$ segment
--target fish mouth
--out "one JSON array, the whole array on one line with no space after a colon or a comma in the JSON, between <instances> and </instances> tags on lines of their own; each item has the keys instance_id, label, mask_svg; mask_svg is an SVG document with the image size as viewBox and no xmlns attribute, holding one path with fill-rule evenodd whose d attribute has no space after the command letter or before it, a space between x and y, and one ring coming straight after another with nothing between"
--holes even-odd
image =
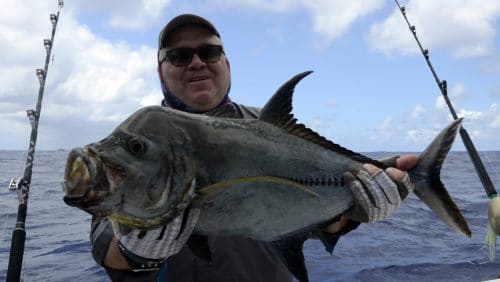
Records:
<instances>
[{"instance_id":1,"label":"fish mouth","mask_svg":"<svg viewBox=\"0 0 500 282\"><path fill-rule=\"evenodd\" d=\"M99 156L89 145L85 147L73 149L69 154L66 166L64 180L62 184L65 195L63 199L66 204L83 209L93 214L97 215L95 211L91 212L89 209L103 201L106 197L114 192L124 179L126 175L125 169L121 166Z\"/></svg>"}]
</instances>

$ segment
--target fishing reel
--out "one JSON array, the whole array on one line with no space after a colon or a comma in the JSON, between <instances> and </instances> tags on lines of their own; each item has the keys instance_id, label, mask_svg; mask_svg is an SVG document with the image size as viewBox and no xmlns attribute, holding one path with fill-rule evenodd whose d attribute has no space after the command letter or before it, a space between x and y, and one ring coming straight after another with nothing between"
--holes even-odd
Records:
<instances>
[{"instance_id":1,"label":"fishing reel","mask_svg":"<svg viewBox=\"0 0 500 282\"><path fill-rule=\"evenodd\" d=\"M20 182L21 178L19 177L17 178L12 178L9 184L9 190L12 191L17 191L20 187Z\"/></svg>"},{"instance_id":2,"label":"fishing reel","mask_svg":"<svg viewBox=\"0 0 500 282\"><path fill-rule=\"evenodd\" d=\"M20 204L24 204L26 202L28 191L27 187L26 182L23 178L19 177L17 178L12 178L9 183L9 190L12 191L17 191L18 197Z\"/></svg>"}]
</instances>

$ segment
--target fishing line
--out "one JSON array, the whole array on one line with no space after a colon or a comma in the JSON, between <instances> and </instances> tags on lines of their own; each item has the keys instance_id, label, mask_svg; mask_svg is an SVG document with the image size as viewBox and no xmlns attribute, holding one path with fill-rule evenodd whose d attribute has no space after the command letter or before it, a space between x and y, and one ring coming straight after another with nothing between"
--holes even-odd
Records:
<instances>
[{"instance_id":1,"label":"fishing line","mask_svg":"<svg viewBox=\"0 0 500 282\"><path fill-rule=\"evenodd\" d=\"M486 153L486 152L483 151L482 154L487 160L487 162L490 166L491 170L493 170L494 173L498 180L499 177L500 179L500 176L494 165L494 164L491 160Z\"/></svg>"}]
</instances>

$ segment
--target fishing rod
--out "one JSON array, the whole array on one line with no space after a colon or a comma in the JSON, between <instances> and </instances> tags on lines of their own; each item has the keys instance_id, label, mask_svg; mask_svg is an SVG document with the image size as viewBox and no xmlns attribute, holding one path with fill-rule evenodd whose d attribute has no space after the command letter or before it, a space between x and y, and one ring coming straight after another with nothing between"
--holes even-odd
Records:
<instances>
[{"instance_id":1,"label":"fishing rod","mask_svg":"<svg viewBox=\"0 0 500 282\"><path fill-rule=\"evenodd\" d=\"M490 259L494 260L494 250L496 242L496 238L494 234L500 236L500 197L497 197L497 192L485 168L473 143L467 131L462 125L459 132L464 145L479 177L486 194L491 200L488 209L488 217L489 221L488 232L486 240L490 248ZM417 36L415 26L411 25L406 15L406 11L405 7L401 6L398 0L395 1L417 43L421 52L425 59L428 66L431 71L445 101L454 119L459 119L447 93L447 80L440 80L431 63L428 49L424 49Z\"/></svg>"},{"instance_id":2,"label":"fishing rod","mask_svg":"<svg viewBox=\"0 0 500 282\"><path fill-rule=\"evenodd\" d=\"M495 197L497 193L493 184L468 133L464 127L462 126L459 132L463 142L479 177L483 185L485 191L488 197ZM402 7L397 0L395 1L407 23L409 28L413 35L431 71L445 101L454 119L459 119L447 93L447 80L440 80L431 63L428 49L423 48L417 36L415 26L410 24L406 15L405 7Z\"/></svg>"},{"instance_id":3,"label":"fishing rod","mask_svg":"<svg viewBox=\"0 0 500 282\"><path fill-rule=\"evenodd\" d=\"M6 281L11 282L20 281L25 243L26 236L25 223L27 212L28 197L31 181L33 163L40 115L46 79L57 25L59 18L60 12L64 4L62 0L58 0L58 5L59 9L57 14L50 14L50 20L52 24L52 28L51 39L43 39L43 44L46 50L46 56L44 69L36 69L36 74L39 80L39 89L36 110L31 109L26 111L31 125L31 133L28 154L24 174L22 178L12 179L9 185L9 189L13 191L17 191L19 201L16 226L12 233L11 247L10 252Z\"/></svg>"}]
</instances>

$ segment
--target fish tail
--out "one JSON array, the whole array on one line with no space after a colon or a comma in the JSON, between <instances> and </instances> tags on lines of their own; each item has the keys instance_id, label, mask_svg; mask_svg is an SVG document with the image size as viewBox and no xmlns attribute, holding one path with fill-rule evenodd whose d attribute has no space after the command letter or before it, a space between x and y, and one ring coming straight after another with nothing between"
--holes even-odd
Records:
<instances>
[{"instance_id":1,"label":"fish tail","mask_svg":"<svg viewBox=\"0 0 500 282\"><path fill-rule=\"evenodd\" d=\"M461 124L463 118L459 118L451 123L438 134L428 147L420 154L417 166L413 169L409 171L410 178L415 185L415 194L436 213L437 216L454 230L471 238L471 231L465 219L455 203L450 196L440 178L441 169L444 161L448 153L451 148Z\"/></svg>"}]
</instances>

